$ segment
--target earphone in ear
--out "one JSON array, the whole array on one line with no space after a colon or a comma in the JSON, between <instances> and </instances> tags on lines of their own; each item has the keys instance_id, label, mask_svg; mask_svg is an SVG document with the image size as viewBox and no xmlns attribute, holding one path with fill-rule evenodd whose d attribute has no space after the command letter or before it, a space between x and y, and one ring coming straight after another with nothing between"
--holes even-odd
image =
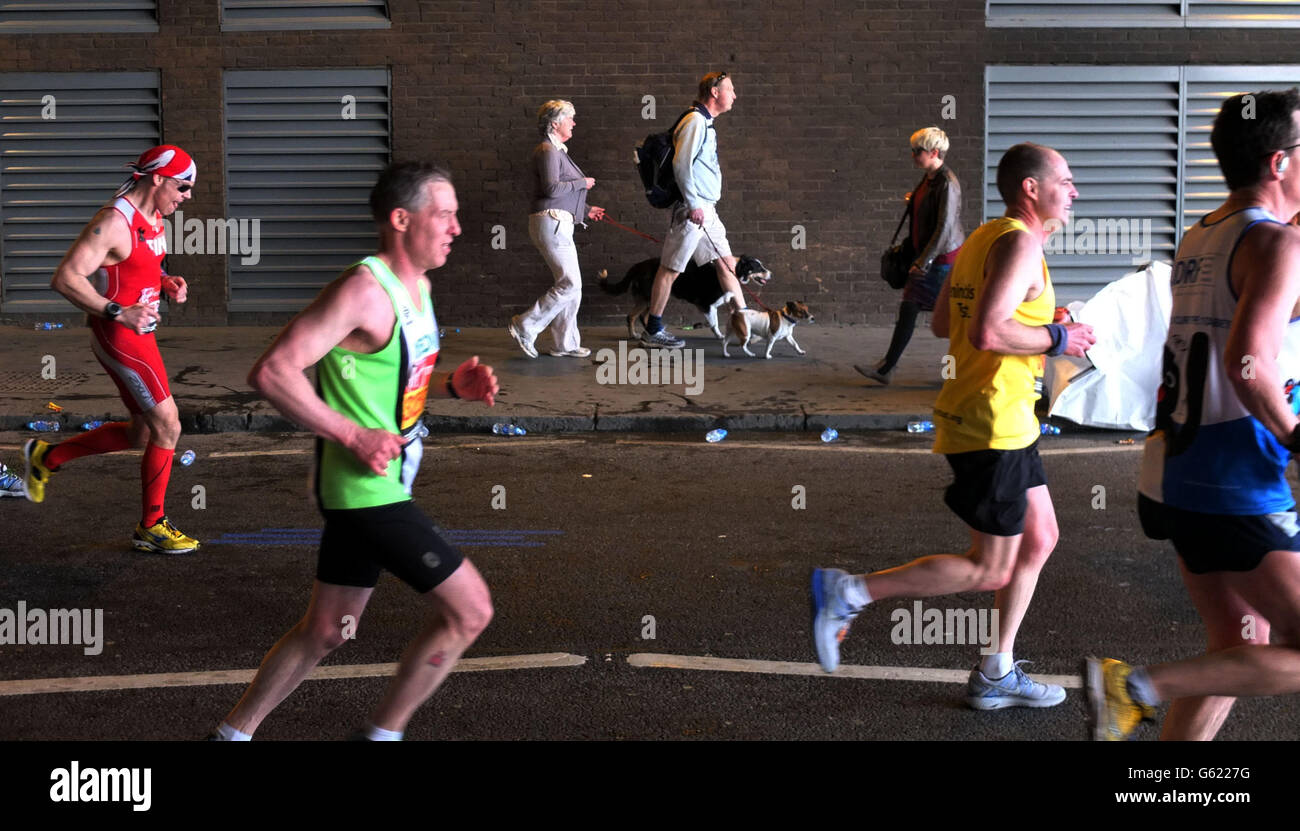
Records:
<instances>
[{"instance_id":1,"label":"earphone in ear","mask_svg":"<svg viewBox=\"0 0 1300 831\"><path fill-rule=\"evenodd\" d=\"M1289 157L1283 156L1279 161L1277 165L1277 170L1279 173L1283 172L1288 168L1289 164Z\"/></svg>"}]
</instances>

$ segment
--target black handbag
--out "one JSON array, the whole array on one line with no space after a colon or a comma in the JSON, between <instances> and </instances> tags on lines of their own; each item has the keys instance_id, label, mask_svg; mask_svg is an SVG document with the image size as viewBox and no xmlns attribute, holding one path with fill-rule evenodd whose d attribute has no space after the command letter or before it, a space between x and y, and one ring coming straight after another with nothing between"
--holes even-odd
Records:
<instances>
[{"instance_id":1,"label":"black handbag","mask_svg":"<svg viewBox=\"0 0 1300 831\"><path fill-rule=\"evenodd\" d=\"M900 289L905 286L911 266L915 258L915 251L909 234L901 243L896 241L911 208L910 202L906 205L902 216L891 240L891 245L881 256L881 277L892 289Z\"/></svg>"}]
</instances>

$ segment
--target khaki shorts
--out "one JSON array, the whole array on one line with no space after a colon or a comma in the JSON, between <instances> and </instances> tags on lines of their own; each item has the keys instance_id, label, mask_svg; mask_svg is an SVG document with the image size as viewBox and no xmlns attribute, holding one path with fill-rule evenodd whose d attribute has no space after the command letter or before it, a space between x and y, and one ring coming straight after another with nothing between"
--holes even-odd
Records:
<instances>
[{"instance_id":1,"label":"khaki shorts","mask_svg":"<svg viewBox=\"0 0 1300 831\"><path fill-rule=\"evenodd\" d=\"M688 219L690 212L682 202L674 206L671 224L665 239L660 265L680 274L693 259L698 266L704 266L721 257L728 257L732 254L726 235L726 231L713 206L705 206L703 226L698 225Z\"/></svg>"}]
</instances>

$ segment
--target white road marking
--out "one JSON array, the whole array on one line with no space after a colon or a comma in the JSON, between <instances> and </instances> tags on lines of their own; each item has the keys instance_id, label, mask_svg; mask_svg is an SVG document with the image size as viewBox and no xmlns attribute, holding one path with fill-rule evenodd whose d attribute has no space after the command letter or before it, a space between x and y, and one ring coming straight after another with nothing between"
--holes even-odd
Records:
<instances>
[{"instance_id":1,"label":"white road marking","mask_svg":"<svg viewBox=\"0 0 1300 831\"><path fill-rule=\"evenodd\" d=\"M433 449L449 448L454 449L506 446L513 448L524 448L551 447L574 444L586 443L588 439L582 438L548 439L534 439L525 437L507 442L503 440L477 439L468 441L462 440L451 442L425 442L426 446ZM309 444L301 449L252 450L242 451L217 451L206 454L199 454L197 460L207 459L270 456L310 455L314 453L314 446ZM129 449L117 452L113 455L132 456L143 456L143 450ZM23 445L0 445L0 451L22 451ZM178 448L178 456L185 450Z\"/></svg>"},{"instance_id":2,"label":"white road marking","mask_svg":"<svg viewBox=\"0 0 1300 831\"><path fill-rule=\"evenodd\" d=\"M638 653L628 656L628 664L639 667L787 675L898 681L956 683L966 683L971 670L906 667L843 665L833 674L828 675L815 663L755 660L647 653ZM1042 683L1056 684L1068 689L1082 689L1081 675L1042 675L1034 674L1034 679Z\"/></svg>"},{"instance_id":3,"label":"white road marking","mask_svg":"<svg viewBox=\"0 0 1300 831\"><path fill-rule=\"evenodd\" d=\"M877 447L839 444L827 444L816 441L801 443L769 443L749 441L723 441L711 444L676 441L629 439L618 439L615 444L672 446L710 448L730 448L764 450L781 450L894 455L934 455L930 447L918 448ZM1076 455L1097 453L1128 452L1142 449L1142 444L1136 442L1132 445L1099 445L1095 447L1071 448L1039 448L1039 456Z\"/></svg>"},{"instance_id":4,"label":"white road marking","mask_svg":"<svg viewBox=\"0 0 1300 831\"><path fill-rule=\"evenodd\" d=\"M66 693L232 684L245 684L253 680L256 670L247 669L113 676L92 676L0 681L0 697L33 694ZM453 672L473 672L520 669L537 669L580 666L587 662L587 657L566 653L534 654L463 659L454 667ZM399 664L385 664L319 666L306 680L323 680L393 676Z\"/></svg>"}]
</instances>

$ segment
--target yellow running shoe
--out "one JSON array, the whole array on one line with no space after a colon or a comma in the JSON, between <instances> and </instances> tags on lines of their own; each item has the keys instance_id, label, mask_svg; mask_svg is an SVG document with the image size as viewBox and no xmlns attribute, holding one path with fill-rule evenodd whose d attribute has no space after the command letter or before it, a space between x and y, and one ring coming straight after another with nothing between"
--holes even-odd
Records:
<instances>
[{"instance_id":1,"label":"yellow running shoe","mask_svg":"<svg viewBox=\"0 0 1300 831\"><path fill-rule=\"evenodd\" d=\"M1087 707L1092 739L1098 741L1133 740L1142 721L1155 720L1156 708L1133 701L1126 683L1133 668L1128 664L1112 659L1087 658L1085 665L1085 679L1087 691Z\"/></svg>"},{"instance_id":2,"label":"yellow running shoe","mask_svg":"<svg viewBox=\"0 0 1300 831\"><path fill-rule=\"evenodd\" d=\"M51 446L48 442L38 439L29 439L24 446L23 454L26 465L25 478L24 482L27 499L34 503L42 503L45 493L45 486L53 472L43 464L45 455Z\"/></svg>"},{"instance_id":3,"label":"yellow running shoe","mask_svg":"<svg viewBox=\"0 0 1300 831\"><path fill-rule=\"evenodd\" d=\"M133 548L144 551L173 554L188 553L196 550L201 546L198 541L185 535L173 526L165 515L157 523L146 529L138 523L132 538Z\"/></svg>"}]
</instances>

